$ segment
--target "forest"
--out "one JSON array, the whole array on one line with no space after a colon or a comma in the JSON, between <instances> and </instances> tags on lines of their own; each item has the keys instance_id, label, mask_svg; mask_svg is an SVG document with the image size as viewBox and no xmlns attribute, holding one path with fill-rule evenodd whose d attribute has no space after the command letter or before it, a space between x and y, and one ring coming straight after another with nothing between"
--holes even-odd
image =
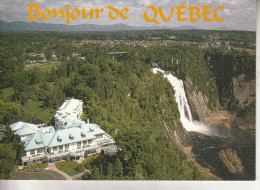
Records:
<instances>
[{"instance_id":1,"label":"forest","mask_svg":"<svg viewBox=\"0 0 260 190\"><path fill-rule=\"evenodd\" d=\"M108 46L103 46L93 43L80 44L81 40L105 39L109 38L122 39L145 39L157 35L163 38L163 35L171 35L171 31L162 31L157 34L152 32L144 38L146 32L107 33L71 33L33 32L28 34L15 32L11 33L0 33L0 124L6 125L9 132L0 145L0 178L8 178L10 173L19 162L22 146L10 131L9 125L19 120L32 123L43 122L49 125L54 125L53 114L65 100L73 97L84 101L84 115L82 119L88 119L92 122L97 124L114 138L118 147L122 150L114 157L103 155L89 167L95 171L91 179L99 179L102 172L102 179L159 180L200 180L211 179L188 158L180 146L176 143L172 143L163 128L165 124L173 131L180 125L178 108L174 98L174 91L169 83L159 75L154 75L151 71L151 64L156 61L162 69L175 72L178 78L184 79L190 77L199 91L203 92L209 99L208 107L213 110L220 109L234 109L227 99L229 91L228 81L234 76L244 73L250 78L255 78L255 54L248 50L226 49L217 49L211 48L203 49L186 45L174 45L166 47L157 45L146 47L139 46L133 47L124 45ZM230 36L251 36L243 40L253 42L255 33L226 32L223 41ZM25 61L29 59L39 60L40 54L44 54L49 62L44 64L28 66ZM194 36L201 36L194 32L184 32L180 40L190 40ZM124 50L128 54L113 59L107 53ZM179 60L179 65L173 65L170 61L174 58ZM7 168L2 167L9 160L13 160ZM226 79L221 78L223 72L228 72ZM180 31L173 31L176 36L180 35ZM58 59L53 60L54 53ZM250 114L255 109L249 109Z\"/></svg>"}]
</instances>

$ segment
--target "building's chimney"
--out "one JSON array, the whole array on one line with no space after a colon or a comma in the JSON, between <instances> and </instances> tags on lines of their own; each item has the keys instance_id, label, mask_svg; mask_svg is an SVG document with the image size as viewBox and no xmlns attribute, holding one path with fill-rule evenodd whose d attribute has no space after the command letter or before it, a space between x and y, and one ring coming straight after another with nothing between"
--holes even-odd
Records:
<instances>
[{"instance_id":1,"label":"building's chimney","mask_svg":"<svg viewBox=\"0 0 260 190\"><path fill-rule=\"evenodd\" d=\"M87 119L87 123L89 124L89 119Z\"/></svg>"}]
</instances>

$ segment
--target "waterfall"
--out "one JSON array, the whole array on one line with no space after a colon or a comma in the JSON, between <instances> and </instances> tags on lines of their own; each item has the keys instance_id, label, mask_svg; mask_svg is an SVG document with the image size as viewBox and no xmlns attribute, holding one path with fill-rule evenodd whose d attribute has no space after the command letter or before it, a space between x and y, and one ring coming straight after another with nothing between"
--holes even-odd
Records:
<instances>
[{"instance_id":1,"label":"waterfall","mask_svg":"<svg viewBox=\"0 0 260 190\"><path fill-rule=\"evenodd\" d=\"M212 130L207 126L201 122L197 121L195 121L192 119L192 115L190 109L185 92L184 88L183 81L172 75L171 73L167 74L166 73L164 70L156 68L154 68L153 67L152 72L156 74L158 73L162 73L164 77L165 78L170 82L175 91L175 97L178 107L179 113L180 111L180 120L184 128L188 131L195 131L207 134L212 134Z\"/></svg>"}]
</instances>

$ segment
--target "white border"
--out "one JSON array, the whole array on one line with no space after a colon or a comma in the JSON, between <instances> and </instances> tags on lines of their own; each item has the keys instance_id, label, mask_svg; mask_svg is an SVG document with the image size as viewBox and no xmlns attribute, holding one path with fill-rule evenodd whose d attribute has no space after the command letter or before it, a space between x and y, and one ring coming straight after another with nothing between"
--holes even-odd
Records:
<instances>
[{"instance_id":1,"label":"white border","mask_svg":"<svg viewBox=\"0 0 260 190\"><path fill-rule=\"evenodd\" d=\"M144 189L155 190L163 189L164 190L182 189L203 190L234 190L232 189L241 190L256 190L260 189L259 170L260 172L259 157L259 145L260 141L259 136L259 129L256 130L256 169L256 181L63 181L49 180L45 181L11 180L0 180L0 189L3 190L53 190L51 189L60 190L89 190L87 189L96 190L135 190L139 189L144 190ZM256 64L256 124L256 128L259 128L260 116L259 112L260 110L260 105L259 101L260 95L260 54L259 50L260 46L260 5L260 1L256 0L257 6L257 30Z\"/></svg>"}]
</instances>

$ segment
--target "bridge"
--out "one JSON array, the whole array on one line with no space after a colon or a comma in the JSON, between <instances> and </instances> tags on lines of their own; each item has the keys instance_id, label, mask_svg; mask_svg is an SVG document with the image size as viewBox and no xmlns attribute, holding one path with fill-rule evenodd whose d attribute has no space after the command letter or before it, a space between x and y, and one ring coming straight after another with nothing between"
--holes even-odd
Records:
<instances>
[{"instance_id":1,"label":"bridge","mask_svg":"<svg viewBox=\"0 0 260 190\"><path fill-rule=\"evenodd\" d=\"M116 55L123 55L128 53L126 52L112 52L108 53L108 55L112 55L113 60L115 56Z\"/></svg>"}]
</instances>

